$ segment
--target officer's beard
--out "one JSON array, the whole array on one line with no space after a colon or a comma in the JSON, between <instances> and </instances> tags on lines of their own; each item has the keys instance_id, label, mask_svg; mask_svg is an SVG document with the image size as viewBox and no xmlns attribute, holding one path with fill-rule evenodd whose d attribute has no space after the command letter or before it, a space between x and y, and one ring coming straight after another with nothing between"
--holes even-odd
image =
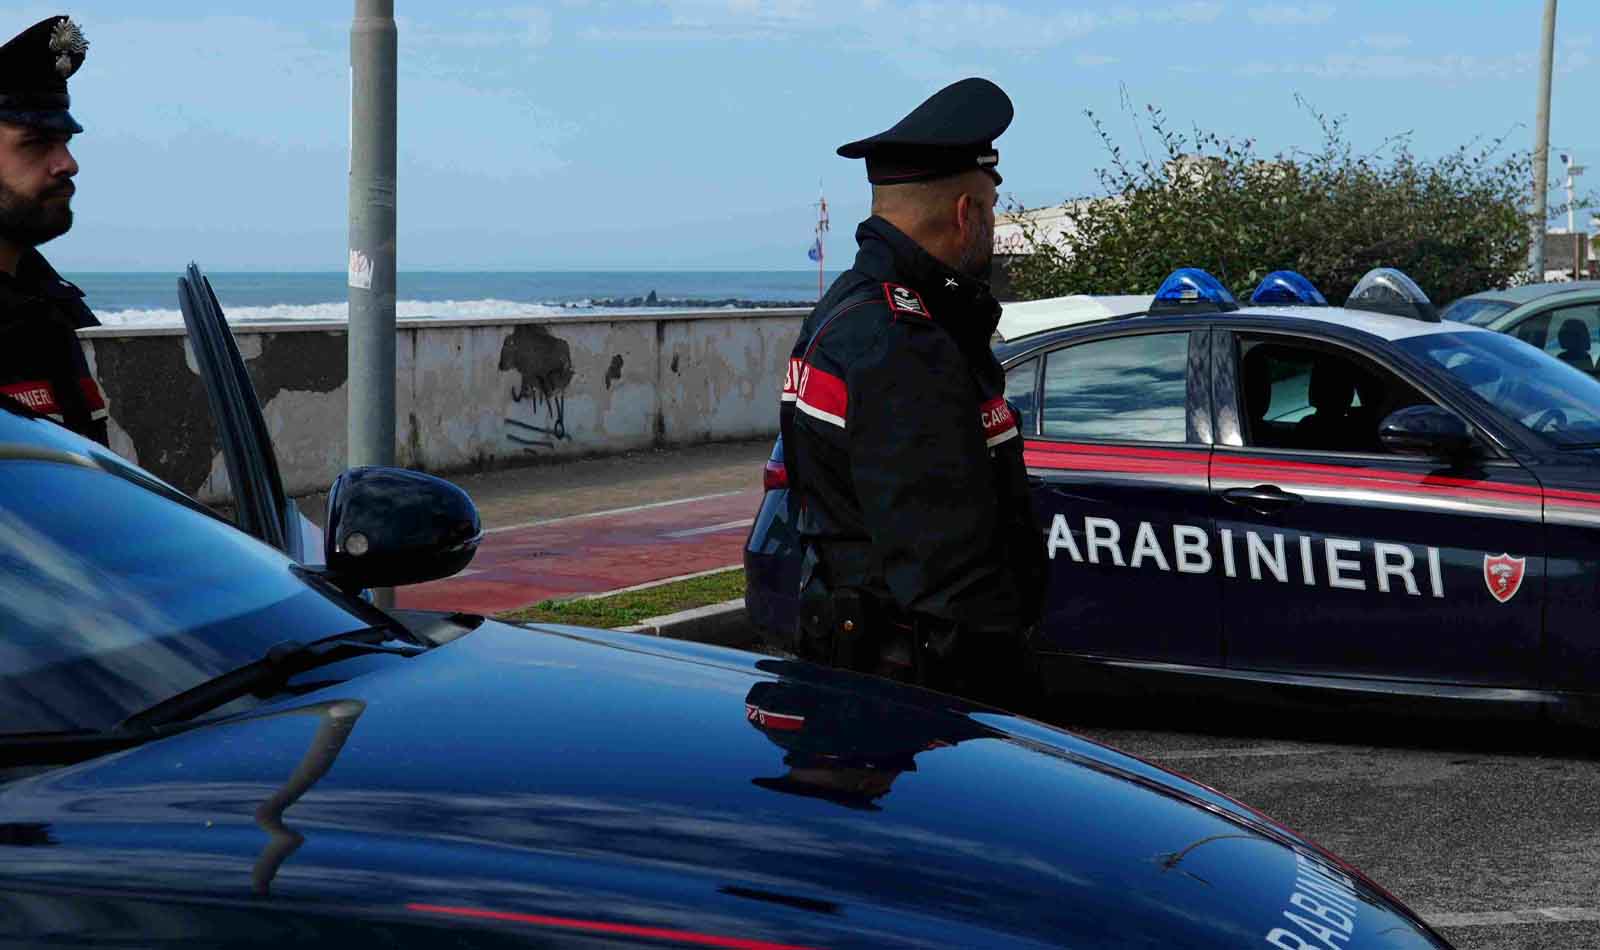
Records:
<instances>
[{"instance_id":1,"label":"officer's beard","mask_svg":"<svg viewBox=\"0 0 1600 950\"><path fill-rule=\"evenodd\" d=\"M35 199L26 198L0 181L0 237L20 247L36 247L64 234L70 230L74 219L69 200L76 187L69 181L63 181Z\"/></svg>"},{"instance_id":2,"label":"officer's beard","mask_svg":"<svg viewBox=\"0 0 1600 950\"><path fill-rule=\"evenodd\" d=\"M993 230L983 212L979 209L972 240L962 250L958 263L958 271L987 282L991 279L993 252Z\"/></svg>"}]
</instances>

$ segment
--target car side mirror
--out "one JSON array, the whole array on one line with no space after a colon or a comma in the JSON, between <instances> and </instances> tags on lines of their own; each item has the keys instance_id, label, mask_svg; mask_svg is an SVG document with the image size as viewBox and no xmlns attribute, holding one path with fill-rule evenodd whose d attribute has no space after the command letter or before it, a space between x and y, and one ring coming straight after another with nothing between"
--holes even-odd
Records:
<instances>
[{"instance_id":1,"label":"car side mirror","mask_svg":"<svg viewBox=\"0 0 1600 950\"><path fill-rule=\"evenodd\" d=\"M1398 454L1419 455L1456 461L1469 456L1474 452L1475 443L1470 429L1465 421L1453 413L1433 405L1417 405L1400 409L1388 415L1379 426L1379 440L1385 448Z\"/></svg>"},{"instance_id":2,"label":"car side mirror","mask_svg":"<svg viewBox=\"0 0 1600 950\"><path fill-rule=\"evenodd\" d=\"M400 586L448 577L468 566L483 537L479 513L467 493L446 480L414 471L382 467L356 467L341 473L330 491L324 541L327 577L345 590Z\"/></svg>"}]
</instances>

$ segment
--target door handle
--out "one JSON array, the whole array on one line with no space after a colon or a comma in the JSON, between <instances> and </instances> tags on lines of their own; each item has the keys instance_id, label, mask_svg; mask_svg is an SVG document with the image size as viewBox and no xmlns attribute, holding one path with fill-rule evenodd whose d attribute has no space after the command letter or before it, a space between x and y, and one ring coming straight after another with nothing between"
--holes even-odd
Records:
<instances>
[{"instance_id":1,"label":"door handle","mask_svg":"<svg viewBox=\"0 0 1600 950\"><path fill-rule=\"evenodd\" d=\"M1271 485L1259 485L1252 487L1242 487L1225 490L1220 494L1224 501L1262 513L1271 513L1278 512L1303 502L1303 497L1280 489Z\"/></svg>"}]
</instances>

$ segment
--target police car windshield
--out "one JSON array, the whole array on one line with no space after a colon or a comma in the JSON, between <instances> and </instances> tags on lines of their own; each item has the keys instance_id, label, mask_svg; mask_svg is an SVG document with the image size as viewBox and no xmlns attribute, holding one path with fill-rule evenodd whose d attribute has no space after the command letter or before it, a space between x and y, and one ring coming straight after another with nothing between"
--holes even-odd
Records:
<instances>
[{"instance_id":1,"label":"police car windshield","mask_svg":"<svg viewBox=\"0 0 1600 950\"><path fill-rule=\"evenodd\" d=\"M1511 336L1492 332L1432 333L1398 341L1397 346L1444 369L1486 401L1524 427L1562 447L1589 446L1600 442L1600 383L1591 376Z\"/></svg>"}]
</instances>

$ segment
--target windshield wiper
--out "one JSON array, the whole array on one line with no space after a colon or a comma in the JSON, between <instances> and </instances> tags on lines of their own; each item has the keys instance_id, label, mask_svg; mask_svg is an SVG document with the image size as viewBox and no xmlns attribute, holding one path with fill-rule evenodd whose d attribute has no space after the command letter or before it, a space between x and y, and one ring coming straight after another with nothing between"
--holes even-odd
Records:
<instances>
[{"instance_id":1,"label":"windshield wiper","mask_svg":"<svg viewBox=\"0 0 1600 950\"><path fill-rule=\"evenodd\" d=\"M353 631L307 644L289 640L273 646L259 659L169 698L125 719L113 729L114 733L141 732L190 719L247 695L268 695L280 689L289 677L305 671L361 655L383 654L410 657L426 652L427 647L410 642L390 643L398 638L396 629L388 626L378 626Z\"/></svg>"}]
</instances>

